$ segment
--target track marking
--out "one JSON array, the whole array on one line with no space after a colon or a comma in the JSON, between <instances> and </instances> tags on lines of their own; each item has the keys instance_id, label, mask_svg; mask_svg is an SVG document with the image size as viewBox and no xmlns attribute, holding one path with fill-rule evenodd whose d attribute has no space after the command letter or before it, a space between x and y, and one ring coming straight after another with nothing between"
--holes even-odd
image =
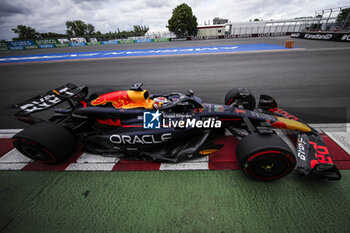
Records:
<instances>
[{"instance_id":1,"label":"track marking","mask_svg":"<svg viewBox=\"0 0 350 233\"><path fill-rule=\"evenodd\" d=\"M350 156L350 133L348 132L330 132L324 131L324 133L328 136L337 144L343 149L346 151L349 156Z\"/></svg>"},{"instance_id":2,"label":"track marking","mask_svg":"<svg viewBox=\"0 0 350 233\"><path fill-rule=\"evenodd\" d=\"M93 154L85 152L77 159L76 163L111 163L115 164L116 163L120 160L119 158L111 157L105 157L95 154Z\"/></svg>"},{"instance_id":3,"label":"track marking","mask_svg":"<svg viewBox=\"0 0 350 233\"><path fill-rule=\"evenodd\" d=\"M183 163L178 163L174 164L166 163L162 163L159 169L160 170L207 170L209 169L209 165L208 162L193 163L185 162Z\"/></svg>"},{"instance_id":4,"label":"track marking","mask_svg":"<svg viewBox=\"0 0 350 233\"><path fill-rule=\"evenodd\" d=\"M23 130L24 129L0 129L0 134L15 134Z\"/></svg>"},{"instance_id":5,"label":"track marking","mask_svg":"<svg viewBox=\"0 0 350 233\"><path fill-rule=\"evenodd\" d=\"M0 140L1 138L4 139L12 138L12 137L16 134L0 134Z\"/></svg>"},{"instance_id":6,"label":"track marking","mask_svg":"<svg viewBox=\"0 0 350 233\"><path fill-rule=\"evenodd\" d=\"M82 171L101 171L124 170L196 170L239 169L237 162L234 155L235 145L238 142L230 133L226 132L227 137L217 141L226 145L221 151L214 153L212 157L208 156L180 163L173 164L169 163L156 163L141 161L126 161L111 157L104 157L96 154L86 153L78 153L75 158L65 164L59 165L45 165L36 163L24 156L15 149L11 149L13 146L4 151L0 160L0 170L27 170L53 170ZM325 140L334 145L331 149L333 148L335 154L338 155L337 150L343 149L341 155L335 162L341 164L345 170L349 168L343 164L350 161L346 159L350 154L350 123L345 123L341 124L312 124L310 125L325 135ZM0 138L6 138L1 140L3 148L10 142L9 139L13 134L21 131L21 129L0 130ZM276 132L291 148L295 152L296 149L289 137L284 133L288 132L284 130L276 130Z\"/></svg>"},{"instance_id":7,"label":"track marking","mask_svg":"<svg viewBox=\"0 0 350 233\"><path fill-rule=\"evenodd\" d=\"M27 164L28 163L0 163L0 170L22 170Z\"/></svg>"},{"instance_id":8,"label":"track marking","mask_svg":"<svg viewBox=\"0 0 350 233\"><path fill-rule=\"evenodd\" d=\"M64 170L69 171L112 171L112 170L115 165L115 163L72 163Z\"/></svg>"},{"instance_id":9,"label":"track marking","mask_svg":"<svg viewBox=\"0 0 350 233\"><path fill-rule=\"evenodd\" d=\"M162 56L185 55L218 54L250 52L279 51L284 51L297 50L302 48L288 49L281 45L267 44L245 44L241 45L224 45L200 47L167 48L149 49L125 50L104 51L91 53L91 52L62 53L52 54L26 55L22 56L0 57L0 64L17 64L37 62L58 61L72 61L90 59L105 59L116 58L139 57L153 57L155 56L160 57Z\"/></svg>"},{"instance_id":10,"label":"track marking","mask_svg":"<svg viewBox=\"0 0 350 233\"><path fill-rule=\"evenodd\" d=\"M0 158L0 162L1 164L6 163L25 163L32 162L32 160L28 158L23 155L16 149L13 149Z\"/></svg>"},{"instance_id":11,"label":"track marking","mask_svg":"<svg viewBox=\"0 0 350 233\"><path fill-rule=\"evenodd\" d=\"M24 129L0 129L0 138L12 138L14 135L23 130Z\"/></svg>"}]
</instances>

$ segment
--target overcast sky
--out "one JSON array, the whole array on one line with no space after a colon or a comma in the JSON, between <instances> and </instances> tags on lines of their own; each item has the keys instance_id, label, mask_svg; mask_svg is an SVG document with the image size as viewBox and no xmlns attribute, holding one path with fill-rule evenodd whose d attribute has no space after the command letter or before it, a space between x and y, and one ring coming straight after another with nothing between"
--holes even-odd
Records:
<instances>
[{"instance_id":1,"label":"overcast sky","mask_svg":"<svg viewBox=\"0 0 350 233\"><path fill-rule=\"evenodd\" d=\"M307 16L314 16L314 11L330 8L350 5L350 0L242 0L136 0L132 1L122 0L0 0L0 39L4 39L9 40L17 35L10 30L20 24L33 27L39 32L48 32L65 33L65 22L68 20L82 20L87 23L93 24L95 28L103 33L111 31L122 30L131 30L133 25L145 25L150 27L150 32L162 32L167 31L166 27L168 19L171 17L173 9L178 5L185 2L191 7L199 25L203 25L205 21L211 20L215 17L227 18L232 22L241 22L256 18L265 20L276 19L283 19Z\"/></svg>"}]
</instances>

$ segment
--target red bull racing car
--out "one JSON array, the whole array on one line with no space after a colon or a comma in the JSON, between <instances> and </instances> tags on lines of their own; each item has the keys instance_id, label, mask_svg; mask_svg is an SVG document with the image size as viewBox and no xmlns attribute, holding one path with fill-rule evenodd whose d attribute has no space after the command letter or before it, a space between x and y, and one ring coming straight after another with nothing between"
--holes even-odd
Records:
<instances>
[{"instance_id":1,"label":"red bull racing car","mask_svg":"<svg viewBox=\"0 0 350 233\"><path fill-rule=\"evenodd\" d=\"M151 94L146 90L142 90L142 83L135 83L129 90L119 91L107 88L99 90L89 95L87 87L67 84L19 104L13 106L13 117L31 125L13 137L15 147L26 156L34 160L53 164L63 162L76 151L78 144L83 144L85 151L111 157L130 159L148 160L174 163L210 155L221 149L224 145L216 143L215 139L225 136L229 131L240 140L236 148L236 156L241 168L246 175L259 180L274 180L285 176L295 169L302 176L321 178L332 180L339 180L341 176L334 164L322 139L318 132L296 117L278 108L275 100L267 95L261 95L257 104L254 95L246 88L234 88L227 93L223 104L215 104L205 103L190 90L185 94L176 92L168 94ZM275 129L289 130L295 132L298 136L296 156L290 147L275 133ZM53 107L57 107L50 119L44 120L35 116L39 112ZM59 107L64 103L69 103L67 107Z\"/></svg>"}]
</instances>

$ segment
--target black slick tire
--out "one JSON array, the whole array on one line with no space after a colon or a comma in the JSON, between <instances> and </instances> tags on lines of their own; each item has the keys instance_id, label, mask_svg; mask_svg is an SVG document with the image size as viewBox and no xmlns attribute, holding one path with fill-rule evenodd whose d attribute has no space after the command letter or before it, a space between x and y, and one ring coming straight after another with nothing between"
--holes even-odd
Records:
<instances>
[{"instance_id":1,"label":"black slick tire","mask_svg":"<svg viewBox=\"0 0 350 233\"><path fill-rule=\"evenodd\" d=\"M289 147L280 137L275 134L265 134L253 133L242 139L238 144L236 150L237 159L241 168L246 175L255 179L269 181L281 178L289 174L294 168L296 164L296 160L292 151Z\"/></svg>"},{"instance_id":2,"label":"black slick tire","mask_svg":"<svg viewBox=\"0 0 350 233\"><path fill-rule=\"evenodd\" d=\"M18 133L13 137L14 143L14 147L23 154L27 157L36 161L45 163L54 164L60 163L64 161L76 151L77 145L77 139L75 135L68 129L60 125L50 122L41 122L30 126Z\"/></svg>"}]
</instances>

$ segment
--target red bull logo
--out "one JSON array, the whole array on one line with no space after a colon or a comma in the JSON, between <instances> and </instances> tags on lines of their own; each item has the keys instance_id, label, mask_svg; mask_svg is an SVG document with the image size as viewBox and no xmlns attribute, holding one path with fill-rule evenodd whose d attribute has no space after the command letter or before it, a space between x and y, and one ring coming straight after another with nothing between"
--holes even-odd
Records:
<instances>
[{"instance_id":1,"label":"red bull logo","mask_svg":"<svg viewBox=\"0 0 350 233\"><path fill-rule=\"evenodd\" d=\"M100 105L104 105L108 102L111 102L114 107L116 108L120 108L124 106L127 106L131 104L135 103L129 96L127 91L115 91L117 92L113 92L102 95L95 99L96 100L91 101L91 105L95 106Z\"/></svg>"}]
</instances>

